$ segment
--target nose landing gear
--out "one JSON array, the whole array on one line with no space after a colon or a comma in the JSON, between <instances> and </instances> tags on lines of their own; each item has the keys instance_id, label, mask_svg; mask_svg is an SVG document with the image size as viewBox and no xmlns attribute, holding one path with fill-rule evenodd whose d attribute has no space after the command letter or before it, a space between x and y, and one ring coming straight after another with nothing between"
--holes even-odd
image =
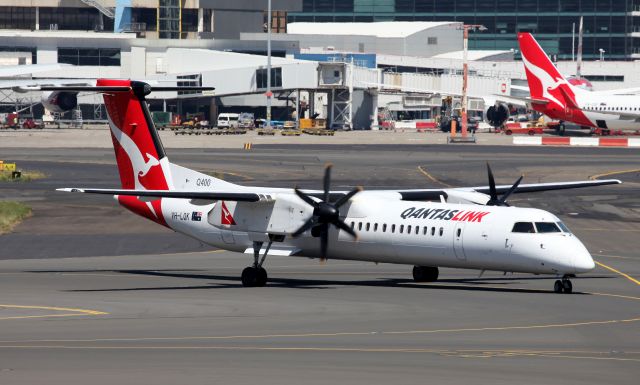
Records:
<instances>
[{"instance_id":1,"label":"nose landing gear","mask_svg":"<svg viewBox=\"0 0 640 385\"><path fill-rule=\"evenodd\" d=\"M556 293L560 293L571 294L572 292L572 284L571 280L567 277L563 277L562 280L556 280L554 284L554 292Z\"/></svg>"}]
</instances>

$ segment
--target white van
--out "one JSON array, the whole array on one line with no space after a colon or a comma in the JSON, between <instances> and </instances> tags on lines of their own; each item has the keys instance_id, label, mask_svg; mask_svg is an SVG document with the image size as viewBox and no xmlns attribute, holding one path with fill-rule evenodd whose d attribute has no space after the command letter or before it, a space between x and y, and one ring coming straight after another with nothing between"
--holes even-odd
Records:
<instances>
[{"instance_id":1,"label":"white van","mask_svg":"<svg viewBox=\"0 0 640 385\"><path fill-rule=\"evenodd\" d=\"M239 114L233 113L222 113L218 115L217 126L219 128L238 128L239 118Z\"/></svg>"}]
</instances>

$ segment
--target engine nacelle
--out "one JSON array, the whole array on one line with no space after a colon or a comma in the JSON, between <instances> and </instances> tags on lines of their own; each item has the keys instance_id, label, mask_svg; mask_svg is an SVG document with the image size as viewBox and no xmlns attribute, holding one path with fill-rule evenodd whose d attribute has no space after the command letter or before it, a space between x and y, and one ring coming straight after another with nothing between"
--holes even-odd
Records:
<instances>
[{"instance_id":1,"label":"engine nacelle","mask_svg":"<svg viewBox=\"0 0 640 385\"><path fill-rule=\"evenodd\" d=\"M489 105L489 107L485 109L485 118L488 123L495 128L501 127L508 119L510 115L510 108L506 103L496 102Z\"/></svg>"},{"instance_id":2,"label":"engine nacelle","mask_svg":"<svg viewBox=\"0 0 640 385\"><path fill-rule=\"evenodd\" d=\"M61 113L72 110L77 107L77 92L57 91L51 92L43 92L41 99L42 104L47 110L52 112Z\"/></svg>"}]
</instances>

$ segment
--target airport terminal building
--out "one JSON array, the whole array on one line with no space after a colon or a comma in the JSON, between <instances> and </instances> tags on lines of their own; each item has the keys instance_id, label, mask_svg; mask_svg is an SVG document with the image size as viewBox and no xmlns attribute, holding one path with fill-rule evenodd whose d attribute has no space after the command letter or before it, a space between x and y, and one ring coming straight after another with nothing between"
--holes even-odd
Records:
<instances>
[{"instance_id":1,"label":"airport terminal building","mask_svg":"<svg viewBox=\"0 0 640 385\"><path fill-rule=\"evenodd\" d=\"M603 49L608 60L628 60L640 58L640 0L452 0L448 1L430 0L342 0L338 1L314 0L303 0L303 11L289 13L289 22L360 22L383 21L459 21L469 24L483 25L489 30L470 36L470 49L504 50L517 49L516 35L518 31L531 32L537 37L541 45L549 54L556 55L559 60L571 60L573 42L572 31L577 32L577 19L584 15L584 58L594 60L599 58L599 49Z\"/></svg>"},{"instance_id":2,"label":"airport terminal building","mask_svg":"<svg viewBox=\"0 0 640 385\"><path fill-rule=\"evenodd\" d=\"M405 112L412 118L431 119L442 103L442 97L433 92L460 93L462 83L462 22L483 23L490 31L472 34L469 88L470 95L511 93L511 85L526 85L524 70L515 49L515 31L532 30L547 50L559 59L567 58L563 43L572 37L559 27L577 23L581 14L585 15L585 59L581 73L599 89L640 87L640 68L634 59L633 42L640 39L633 30L634 19L640 22L640 12L633 11L636 1L600 1L590 9L585 0L555 2L542 0L531 2L526 0L475 2L456 0L446 3L420 0L366 1L273 0L272 29L274 119L290 119L300 104L307 106L306 114L318 113L336 127L369 128L374 124L376 111L382 109ZM214 121L217 113L251 111L261 118L264 114L266 83L266 1L231 0L32 0L27 3L15 0L0 0L0 65L61 63L72 65L63 70L40 73L33 77L94 79L99 77L140 79L216 86L216 96L168 93L154 95L152 108L181 114L202 113ZM6 110L37 103L37 95L1 91L2 103ZM80 113L87 119L103 119L99 96L84 96ZM606 35L609 47L603 61L593 61L592 42ZM575 73L575 62L558 61L559 70L568 75ZM514 19L507 29L501 29L503 15ZM484 107L472 98L469 110L481 111ZM495 12L506 7L508 2L514 13ZM616 51L613 41L624 45L624 49ZM493 23L479 18L490 13ZM573 12L565 9L570 4L578 4ZM545 6L555 3L552 13ZM476 8L463 12L471 3ZM527 28L525 15L531 18ZM625 32L613 32L622 26Z\"/></svg>"}]
</instances>

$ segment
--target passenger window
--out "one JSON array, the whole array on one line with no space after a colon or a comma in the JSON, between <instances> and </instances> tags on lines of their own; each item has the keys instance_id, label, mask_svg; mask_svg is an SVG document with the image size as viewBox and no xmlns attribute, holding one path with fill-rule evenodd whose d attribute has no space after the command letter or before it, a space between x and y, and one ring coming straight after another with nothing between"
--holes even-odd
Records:
<instances>
[{"instance_id":1,"label":"passenger window","mask_svg":"<svg viewBox=\"0 0 640 385\"><path fill-rule=\"evenodd\" d=\"M423 227L423 235L427 235L428 231L428 227L424 226L426 227Z\"/></svg>"},{"instance_id":2,"label":"passenger window","mask_svg":"<svg viewBox=\"0 0 640 385\"><path fill-rule=\"evenodd\" d=\"M376 224L375 222L373 229L374 232L377 232L378 226L377 222Z\"/></svg>"},{"instance_id":3,"label":"passenger window","mask_svg":"<svg viewBox=\"0 0 640 385\"><path fill-rule=\"evenodd\" d=\"M410 234L411 234L412 227L413 226L409 225L407 227L407 233Z\"/></svg>"},{"instance_id":4,"label":"passenger window","mask_svg":"<svg viewBox=\"0 0 640 385\"><path fill-rule=\"evenodd\" d=\"M400 232L402 234L404 230L404 225L400 225L399 233Z\"/></svg>"},{"instance_id":5,"label":"passenger window","mask_svg":"<svg viewBox=\"0 0 640 385\"><path fill-rule=\"evenodd\" d=\"M419 233L419 226L416 226L415 229L415 234L418 235Z\"/></svg>"},{"instance_id":6,"label":"passenger window","mask_svg":"<svg viewBox=\"0 0 640 385\"><path fill-rule=\"evenodd\" d=\"M392 224L391 228L391 232L394 233L395 233L395 229L396 225L394 224Z\"/></svg>"},{"instance_id":7,"label":"passenger window","mask_svg":"<svg viewBox=\"0 0 640 385\"><path fill-rule=\"evenodd\" d=\"M550 233L561 232L560 228L554 223L552 222L536 222L535 224L538 233Z\"/></svg>"},{"instance_id":8,"label":"passenger window","mask_svg":"<svg viewBox=\"0 0 640 385\"><path fill-rule=\"evenodd\" d=\"M535 233L535 230L532 222L516 222L513 227L512 232L517 233Z\"/></svg>"},{"instance_id":9,"label":"passenger window","mask_svg":"<svg viewBox=\"0 0 640 385\"><path fill-rule=\"evenodd\" d=\"M432 227L431 230L431 236L435 236L435 227Z\"/></svg>"},{"instance_id":10,"label":"passenger window","mask_svg":"<svg viewBox=\"0 0 640 385\"><path fill-rule=\"evenodd\" d=\"M385 232L386 232L387 226L388 225L384 224L382 226L382 231Z\"/></svg>"},{"instance_id":11,"label":"passenger window","mask_svg":"<svg viewBox=\"0 0 640 385\"><path fill-rule=\"evenodd\" d=\"M362 222L359 222L358 225L358 230L361 231L362 229Z\"/></svg>"},{"instance_id":12,"label":"passenger window","mask_svg":"<svg viewBox=\"0 0 640 385\"><path fill-rule=\"evenodd\" d=\"M457 237L460 237L461 235L462 230L460 229L461 228L457 229Z\"/></svg>"},{"instance_id":13,"label":"passenger window","mask_svg":"<svg viewBox=\"0 0 640 385\"><path fill-rule=\"evenodd\" d=\"M355 227L355 223L353 222L351 222L351 229L353 230Z\"/></svg>"},{"instance_id":14,"label":"passenger window","mask_svg":"<svg viewBox=\"0 0 640 385\"><path fill-rule=\"evenodd\" d=\"M370 231L370 223L366 223L366 231Z\"/></svg>"},{"instance_id":15,"label":"passenger window","mask_svg":"<svg viewBox=\"0 0 640 385\"><path fill-rule=\"evenodd\" d=\"M444 231L443 227L440 227L439 230L439 236L443 236Z\"/></svg>"}]
</instances>

